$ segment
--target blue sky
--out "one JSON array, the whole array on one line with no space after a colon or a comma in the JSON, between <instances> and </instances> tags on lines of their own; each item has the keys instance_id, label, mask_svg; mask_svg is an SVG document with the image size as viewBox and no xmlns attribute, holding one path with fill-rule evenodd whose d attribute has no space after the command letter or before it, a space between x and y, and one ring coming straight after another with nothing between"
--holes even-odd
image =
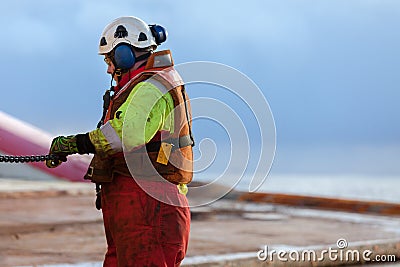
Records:
<instances>
[{"instance_id":1,"label":"blue sky","mask_svg":"<svg viewBox=\"0 0 400 267\"><path fill-rule=\"evenodd\" d=\"M398 102L400 98L400 2L396 0L345 0L241 1L237 3L230 1L151 1L92 1L16 0L1 2L2 15L0 19L3 29L0 47L2 54L1 74L2 86L1 110L41 128L55 135L85 132L94 128L101 114L101 95L109 87L110 79L105 72L105 65L101 57L96 54L101 31L114 18L125 15L135 15L150 23L158 23L168 28L169 40L159 48L171 48L176 64L199 60L219 62L234 67L252 79L263 92L269 103L275 119L278 140L276 158L272 172L295 173L355 173L377 175L400 175L400 106ZM218 90L198 91L194 87L188 89L191 97L206 95L230 102L230 98ZM199 139L208 134L204 128L198 126L196 135ZM216 130L214 138L218 141L226 138Z\"/></svg>"}]
</instances>

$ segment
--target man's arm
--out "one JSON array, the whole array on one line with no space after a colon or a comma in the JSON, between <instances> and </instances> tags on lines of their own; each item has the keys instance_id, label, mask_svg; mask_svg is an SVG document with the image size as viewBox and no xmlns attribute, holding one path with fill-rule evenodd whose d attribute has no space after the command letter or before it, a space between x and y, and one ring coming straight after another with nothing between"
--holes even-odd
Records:
<instances>
[{"instance_id":1,"label":"man's arm","mask_svg":"<svg viewBox=\"0 0 400 267\"><path fill-rule=\"evenodd\" d=\"M58 167L65 160L68 155L75 154L95 153L101 157L107 157L123 151L122 140L124 141L125 148L133 149L149 142L159 130L173 131L173 116L169 116L173 108L173 100L169 93L163 95L159 89L151 83L141 82L134 87L127 99L116 112L113 118L100 128L85 134L81 134L69 136L59 136L53 139L49 154L55 154L60 156L61 160L54 162L50 160L46 161L46 165L50 168Z\"/></svg>"},{"instance_id":2,"label":"man's arm","mask_svg":"<svg viewBox=\"0 0 400 267\"><path fill-rule=\"evenodd\" d=\"M123 141L125 149L131 150L141 146L149 142L155 135L158 131L163 130L171 131L173 127L173 122L169 115L173 107L173 100L169 93L163 95L157 87L150 83L142 82L135 86L127 99L115 113L113 118L100 128L90 132L89 137L91 142L94 146L97 154L103 157L111 156L123 150L122 145Z\"/></svg>"}]
</instances>

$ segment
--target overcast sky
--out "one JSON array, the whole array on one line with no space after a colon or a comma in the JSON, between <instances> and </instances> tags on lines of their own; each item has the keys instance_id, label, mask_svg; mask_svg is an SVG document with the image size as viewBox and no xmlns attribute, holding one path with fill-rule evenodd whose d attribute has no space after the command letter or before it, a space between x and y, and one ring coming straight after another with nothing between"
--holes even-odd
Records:
<instances>
[{"instance_id":1,"label":"overcast sky","mask_svg":"<svg viewBox=\"0 0 400 267\"><path fill-rule=\"evenodd\" d=\"M168 28L169 38L159 49L171 49L176 63L195 61L214 61L234 67L252 79L262 91L268 101L275 119L278 144L275 164L272 171L281 172L327 172L377 174L400 174L400 73L400 2L396 0L334 0L314 1L310 0L276 1L183 1L107 1L103 0L89 1L22 0L2 1L0 22L3 26L0 47L2 54L0 75L3 82L0 103L1 110L56 135L80 133L94 129L101 114L101 96L110 85L110 78L105 72L106 66L97 52L100 34L105 26L116 17L127 15L137 16L149 23L158 23ZM230 97L218 90L198 90L195 86L187 88L191 97L205 96L217 98L229 103ZM197 139L208 136L208 130L195 125ZM223 140L226 136L215 131L215 140Z\"/></svg>"}]
</instances>

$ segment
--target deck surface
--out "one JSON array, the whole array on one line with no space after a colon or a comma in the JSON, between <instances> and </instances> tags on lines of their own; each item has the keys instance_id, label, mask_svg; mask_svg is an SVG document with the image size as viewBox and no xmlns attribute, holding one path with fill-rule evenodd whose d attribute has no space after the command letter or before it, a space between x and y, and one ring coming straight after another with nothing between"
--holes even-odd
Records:
<instances>
[{"instance_id":1,"label":"deck surface","mask_svg":"<svg viewBox=\"0 0 400 267\"><path fill-rule=\"evenodd\" d=\"M193 208L189 248L185 262L186 265L201 266L212 256L220 256L228 260L236 255L254 255L254 262L257 262L257 251L267 246L271 249L287 249L336 246L336 241L341 238L345 238L350 247L376 242L383 244L399 244L398 251L400 251L400 217L371 215L317 210L266 204L255 204L224 199L206 207ZM0 183L0 266L28 266L88 262L102 262L106 248L101 213L94 208L94 190L92 185L84 184L58 183L45 182L32 185L9 181Z\"/></svg>"}]
</instances>

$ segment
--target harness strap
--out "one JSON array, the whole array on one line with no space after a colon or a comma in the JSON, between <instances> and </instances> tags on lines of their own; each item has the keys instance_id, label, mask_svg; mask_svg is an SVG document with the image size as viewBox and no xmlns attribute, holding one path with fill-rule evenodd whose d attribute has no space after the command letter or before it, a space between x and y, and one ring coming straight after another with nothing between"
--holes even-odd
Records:
<instances>
[{"instance_id":1,"label":"harness strap","mask_svg":"<svg viewBox=\"0 0 400 267\"><path fill-rule=\"evenodd\" d=\"M188 125L189 132L189 136L192 143L190 144L192 147L196 145L195 144L194 138L192 134L190 119L189 112L188 110L186 96L185 87L182 87L182 91L181 91L184 103L186 116L187 121Z\"/></svg>"},{"instance_id":2,"label":"harness strap","mask_svg":"<svg viewBox=\"0 0 400 267\"><path fill-rule=\"evenodd\" d=\"M146 144L146 148L142 148L132 151L132 153L154 152L158 152L160 149L161 143L166 143L171 144L173 145L172 149L174 152L174 150L188 146L192 146L193 142L190 136L186 135L178 138L171 138L160 141L151 142Z\"/></svg>"}]
</instances>

